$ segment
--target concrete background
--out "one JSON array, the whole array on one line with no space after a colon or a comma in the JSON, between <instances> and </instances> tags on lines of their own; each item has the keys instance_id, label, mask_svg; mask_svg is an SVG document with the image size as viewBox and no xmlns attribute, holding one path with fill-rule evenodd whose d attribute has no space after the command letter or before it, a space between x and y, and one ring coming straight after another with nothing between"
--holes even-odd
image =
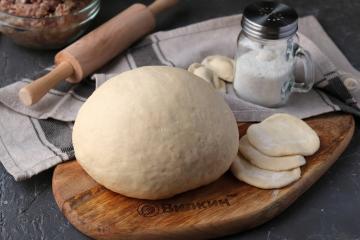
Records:
<instances>
[{"instance_id":1,"label":"concrete background","mask_svg":"<svg viewBox=\"0 0 360 240\"><path fill-rule=\"evenodd\" d=\"M308 191L301 197L285 212L271 221L253 230L224 238L222 239L267 239L271 240L280 239L306 239L311 240L360 239L360 226L358 218L360 214L360 144L360 134L359 121L357 118L357 128L351 144L334 166ZM0 239L19 240L57 240L62 239L71 240L89 239L71 226L58 209L53 197L51 189L51 180L53 168L24 182L15 182L0 164ZM314 0L292 1L283 1L296 8L300 16L314 14L330 36L357 69L360 69L360 0ZM174 9L160 16L157 29L165 30L212 18L234 14L241 13L244 7L254 1L244 0L181 0L180 4ZM23 76L47 66L51 63L55 52L51 51L35 51L16 46L8 39L0 34L0 86L7 85ZM102 1L102 9L94 25L100 24L134 2L129 0L116 1L112 0ZM146 3L151 1L140 1Z\"/></svg>"}]
</instances>

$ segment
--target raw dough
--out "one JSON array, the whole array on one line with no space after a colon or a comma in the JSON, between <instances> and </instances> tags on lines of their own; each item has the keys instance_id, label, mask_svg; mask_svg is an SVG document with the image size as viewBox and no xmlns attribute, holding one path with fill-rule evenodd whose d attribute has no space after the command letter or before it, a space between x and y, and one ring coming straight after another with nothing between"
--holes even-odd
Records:
<instances>
[{"instance_id":1,"label":"raw dough","mask_svg":"<svg viewBox=\"0 0 360 240\"><path fill-rule=\"evenodd\" d=\"M194 63L189 66L188 71L199 77L203 79L207 82L211 84L214 88L224 93L226 93L226 85L225 81L221 80L215 72L203 65L198 63Z\"/></svg>"},{"instance_id":2,"label":"raw dough","mask_svg":"<svg viewBox=\"0 0 360 240\"><path fill-rule=\"evenodd\" d=\"M224 81L219 78L216 79L215 78L213 84L215 88L216 89L221 92L226 93L226 85L225 81Z\"/></svg>"},{"instance_id":3,"label":"raw dough","mask_svg":"<svg viewBox=\"0 0 360 240\"><path fill-rule=\"evenodd\" d=\"M346 88L350 91L355 90L358 88L359 88L359 82L353 78L347 78L344 80L344 84Z\"/></svg>"},{"instance_id":4,"label":"raw dough","mask_svg":"<svg viewBox=\"0 0 360 240\"><path fill-rule=\"evenodd\" d=\"M260 123L251 125L248 129L247 132L248 139L252 146L253 146L261 152L269 156L275 156L298 155L308 156L313 154L320 148L320 141L318 136L315 131L302 120L291 115L287 114L274 114Z\"/></svg>"},{"instance_id":5,"label":"raw dough","mask_svg":"<svg viewBox=\"0 0 360 240\"><path fill-rule=\"evenodd\" d=\"M234 60L225 56L217 55L212 55L214 56L209 56L205 58L202 62L203 65L212 70L223 80L231 83L234 79L234 67L235 65Z\"/></svg>"},{"instance_id":6,"label":"raw dough","mask_svg":"<svg viewBox=\"0 0 360 240\"><path fill-rule=\"evenodd\" d=\"M239 138L236 120L222 96L216 93L209 84L185 70L162 66L151 66L137 69L123 73L107 81L90 96L80 110L75 123L73 133L73 141L76 157L79 163L92 178L112 191L131 197L145 199L157 199L166 198L213 182L226 172L236 157L239 145Z\"/></svg>"},{"instance_id":7,"label":"raw dough","mask_svg":"<svg viewBox=\"0 0 360 240\"><path fill-rule=\"evenodd\" d=\"M199 63L194 63L189 66L188 71L201 78L212 85L213 85L214 82L219 81L218 78L218 76L210 69Z\"/></svg>"},{"instance_id":8,"label":"raw dough","mask_svg":"<svg viewBox=\"0 0 360 240\"><path fill-rule=\"evenodd\" d=\"M244 182L248 184L259 188L266 189L271 189L280 188L288 185L298 180L301 176L301 172L300 168L296 168L292 170L288 171L280 171L280 172L265 170L252 165L245 160L242 156L238 156L231 166L231 170L235 177Z\"/></svg>"},{"instance_id":9,"label":"raw dough","mask_svg":"<svg viewBox=\"0 0 360 240\"><path fill-rule=\"evenodd\" d=\"M241 153L249 162L257 167L268 170L275 171L281 171L288 170L300 167L306 163L306 161L304 157L300 155L287 156L281 157L274 157L268 156L260 152L250 144L247 135L244 135L240 140L239 149Z\"/></svg>"}]
</instances>

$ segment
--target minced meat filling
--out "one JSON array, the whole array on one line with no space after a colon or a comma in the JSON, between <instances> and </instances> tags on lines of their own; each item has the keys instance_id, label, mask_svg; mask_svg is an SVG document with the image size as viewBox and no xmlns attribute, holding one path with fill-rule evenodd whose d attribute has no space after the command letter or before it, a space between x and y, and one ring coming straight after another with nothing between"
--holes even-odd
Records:
<instances>
[{"instance_id":1,"label":"minced meat filling","mask_svg":"<svg viewBox=\"0 0 360 240\"><path fill-rule=\"evenodd\" d=\"M0 11L5 12L9 14L24 17L37 17L35 18L58 16L62 16L70 14L75 12L83 8L88 5L91 0L0 0Z\"/></svg>"}]
</instances>

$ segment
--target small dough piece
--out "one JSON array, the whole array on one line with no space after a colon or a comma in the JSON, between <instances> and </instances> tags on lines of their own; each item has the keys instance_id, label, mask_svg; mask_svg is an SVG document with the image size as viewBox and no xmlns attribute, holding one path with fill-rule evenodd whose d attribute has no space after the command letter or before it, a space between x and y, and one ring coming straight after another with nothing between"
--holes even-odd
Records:
<instances>
[{"instance_id":1,"label":"small dough piece","mask_svg":"<svg viewBox=\"0 0 360 240\"><path fill-rule=\"evenodd\" d=\"M217 79L213 79L215 80L213 84L214 88L221 92L226 93L226 82L218 78Z\"/></svg>"},{"instance_id":2,"label":"small dough piece","mask_svg":"<svg viewBox=\"0 0 360 240\"><path fill-rule=\"evenodd\" d=\"M218 75L212 70L203 65L199 63L194 63L189 66L188 71L201 78L210 84L216 89L224 93L226 93L226 84L223 80L219 79Z\"/></svg>"},{"instance_id":3,"label":"small dough piece","mask_svg":"<svg viewBox=\"0 0 360 240\"><path fill-rule=\"evenodd\" d=\"M214 85L214 83L219 81L217 74L213 71L205 66L199 63L194 63L189 66L188 71L201 78L212 85Z\"/></svg>"},{"instance_id":4,"label":"small dough piece","mask_svg":"<svg viewBox=\"0 0 360 240\"><path fill-rule=\"evenodd\" d=\"M300 168L296 168L292 170L288 171L282 171L278 172L261 169L254 166L245 160L242 156L238 156L238 158L233 162L231 166L231 170L234 176L240 180L250 185L263 189L272 189L281 188L286 186L298 180L301 176L301 172Z\"/></svg>"},{"instance_id":5,"label":"small dough piece","mask_svg":"<svg viewBox=\"0 0 360 240\"><path fill-rule=\"evenodd\" d=\"M212 55L214 56L209 56L205 58L202 62L203 65L212 70L223 80L227 82L233 82L234 78L234 71L235 65L234 60L225 56L217 55Z\"/></svg>"},{"instance_id":6,"label":"small dough piece","mask_svg":"<svg viewBox=\"0 0 360 240\"><path fill-rule=\"evenodd\" d=\"M306 163L306 161L304 157L300 155L287 156L281 157L274 157L268 156L262 153L252 146L248 140L247 135L244 135L240 140L239 150L244 157L252 164L257 167L267 170L276 171L280 171L289 170L300 167Z\"/></svg>"},{"instance_id":7,"label":"small dough piece","mask_svg":"<svg viewBox=\"0 0 360 240\"><path fill-rule=\"evenodd\" d=\"M261 152L269 156L276 156L299 155L308 156L313 154L320 148L320 140L316 132L302 120L294 116L287 114L274 114L260 123L251 125L248 129L247 132L248 139L252 146L253 146Z\"/></svg>"},{"instance_id":8,"label":"small dough piece","mask_svg":"<svg viewBox=\"0 0 360 240\"><path fill-rule=\"evenodd\" d=\"M344 84L346 88L350 91L355 90L360 87L359 86L359 85L358 81L353 78L347 78L344 80Z\"/></svg>"}]
</instances>

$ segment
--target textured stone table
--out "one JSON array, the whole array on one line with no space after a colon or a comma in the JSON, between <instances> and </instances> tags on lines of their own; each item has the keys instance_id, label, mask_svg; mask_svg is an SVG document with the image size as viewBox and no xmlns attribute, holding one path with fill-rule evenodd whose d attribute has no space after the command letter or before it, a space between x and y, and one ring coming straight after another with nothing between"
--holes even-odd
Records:
<instances>
[{"instance_id":1,"label":"textured stone table","mask_svg":"<svg viewBox=\"0 0 360 240\"><path fill-rule=\"evenodd\" d=\"M360 239L360 174L360 133L359 122L357 118L357 129L351 144L334 166L308 191L293 205L281 215L269 222L253 230L224 238L225 239L320 239L328 240L341 239ZM69 240L89 239L71 226L58 209L52 195L51 186L53 168L25 182L15 182L0 164L0 239L25 240L39 239L54 240L64 239ZM327 32L356 68L360 70L360 1L356 0L341 1L337 0L306 0L304 1L283 1L295 7L301 16L311 14L316 16ZM182 0L177 8L159 17L158 29L169 29L216 17L240 13L245 5L253 1L243 0ZM29 50L16 46L3 36L0 36L0 86L13 82L22 76L41 69L51 63L55 52ZM114 1L106 0L96 21L99 24L134 2L129 0Z\"/></svg>"}]
</instances>

